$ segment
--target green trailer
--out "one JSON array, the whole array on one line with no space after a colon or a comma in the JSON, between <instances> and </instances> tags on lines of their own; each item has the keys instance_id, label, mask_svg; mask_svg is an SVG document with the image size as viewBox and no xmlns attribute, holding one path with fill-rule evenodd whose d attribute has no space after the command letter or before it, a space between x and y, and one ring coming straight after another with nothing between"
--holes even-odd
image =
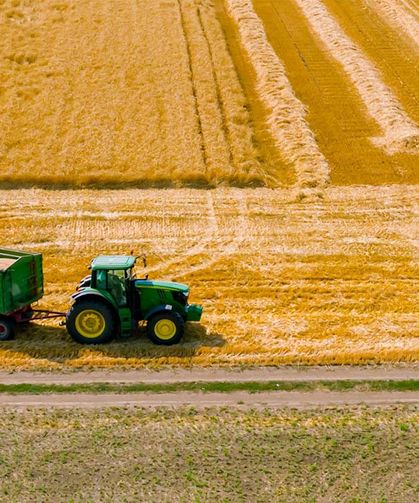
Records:
<instances>
[{"instance_id":1,"label":"green trailer","mask_svg":"<svg viewBox=\"0 0 419 503\"><path fill-rule=\"evenodd\" d=\"M32 318L33 314L31 305L42 297L44 292L43 287L43 278L42 255L38 253L30 253L21 251L5 249L0 249L0 340L6 340L13 337L16 323L27 321Z\"/></svg>"},{"instance_id":2,"label":"green trailer","mask_svg":"<svg viewBox=\"0 0 419 503\"><path fill-rule=\"evenodd\" d=\"M189 286L180 283L164 281L149 280L147 275L143 278L136 278L135 267L137 257L130 255L121 255L99 256L92 260L90 267L91 274L81 280L72 296L72 304L67 313L32 309L32 305L43 296L42 254L0 249L0 341L10 339L14 336L16 324L36 319L64 317L68 332L73 339L79 343L98 344L111 341L115 336L128 336L134 333L139 323L145 324L149 339L156 344L169 345L178 343L183 336L185 323L200 321L203 309L200 305L189 303Z\"/></svg>"}]
</instances>

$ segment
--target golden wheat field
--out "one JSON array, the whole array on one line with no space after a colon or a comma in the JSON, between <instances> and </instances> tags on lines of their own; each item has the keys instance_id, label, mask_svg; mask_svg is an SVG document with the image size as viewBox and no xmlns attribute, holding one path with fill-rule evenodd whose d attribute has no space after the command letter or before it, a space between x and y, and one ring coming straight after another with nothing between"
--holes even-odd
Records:
<instances>
[{"instance_id":1,"label":"golden wheat field","mask_svg":"<svg viewBox=\"0 0 419 503\"><path fill-rule=\"evenodd\" d=\"M172 347L155 347L142 335L100 347L79 347L56 322L33 325L18 334L17 340L0 343L0 367L48 368L102 366L327 364L414 361L419 360L418 285L419 77L419 10L416 0L47 0L0 0L0 246L43 252L47 294L39 307L66 310L70 294L95 254L144 252L149 256L150 276L183 281L191 285L193 300L205 306L202 324L189 326L183 343Z\"/></svg>"},{"instance_id":2,"label":"golden wheat field","mask_svg":"<svg viewBox=\"0 0 419 503\"><path fill-rule=\"evenodd\" d=\"M418 10L415 0L280 0L167 0L1 0L0 5L0 181L4 184L58 184L70 186L93 183L100 185L175 186L180 184L212 186L221 184L282 186L295 185L304 189L323 188L330 180L335 184L367 183L372 184L417 182L419 138Z\"/></svg>"}]
</instances>

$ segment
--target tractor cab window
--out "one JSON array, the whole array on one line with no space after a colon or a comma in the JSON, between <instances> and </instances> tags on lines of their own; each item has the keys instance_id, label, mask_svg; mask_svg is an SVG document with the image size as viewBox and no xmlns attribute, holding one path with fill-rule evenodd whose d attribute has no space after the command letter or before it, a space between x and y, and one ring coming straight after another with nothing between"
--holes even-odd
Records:
<instances>
[{"instance_id":1,"label":"tractor cab window","mask_svg":"<svg viewBox=\"0 0 419 503\"><path fill-rule=\"evenodd\" d=\"M112 295L115 299L119 306L125 305L127 301L126 298L126 270L112 270L108 272L108 290Z\"/></svg>"},{"instance_id":2,"label":"tractor cab window","mask_svg":"<svg viewBox=\"0 0 419 503\"><path fill-rule=\"evenodd\" d=\"M107 271L105 270L98 270L96 273L96 287L99 289L107 290L108 288L107 275Z\"/></svg>"},{"instance_id":3,"label":"tractor cab window","mask_svg":"<svg viewBox=\"0 0 419 503\"><path fill-rule=\"evenodd\" d=\"M119 306L122 306L126 304L126 272L123 270L97 270L96 282L97 288L106 290L111 293L111 294Z\"/></svg>"}]
</instances>

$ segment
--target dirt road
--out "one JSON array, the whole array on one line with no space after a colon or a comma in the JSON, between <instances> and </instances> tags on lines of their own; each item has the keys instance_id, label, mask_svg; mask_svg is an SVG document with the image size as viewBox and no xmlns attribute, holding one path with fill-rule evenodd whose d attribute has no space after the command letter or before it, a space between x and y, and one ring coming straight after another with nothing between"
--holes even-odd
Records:
<instances>
[{"instance_id":1,"label":"dirt road","mask_svg":"<svg viewBox=\"0 0 419 503\"><path fill-rule=\"evenodd\" d=\"M77 393L73 394L67 393L35 395L31 394L0 394L0 406L9 406L19 408L33 407L94 408L115 406L172 407L189 405L200 408L215 406L225 406L243 408L270 408L293 407L300 408L323 407L365 404L377 406L405 403L419 404L419 392L371 392L357 391L335 392L330 391L290 392L281 391L253 393L241 391L227 393L213 392L197 392L178 391L169 393L154 393L148 392L119 394L113 393L87 394ZM417 379L419 375L419 368L415 366L382 366L380 367L312 367L300 368L296 367L241 369L203 368L153 371L149 370L123 371L103 371L64 373L35 373L23 372L11 374L0 372L0 384L18 384L22 383L43 384L118 383L130 384L135 383L216 382L286 381L357 380L394 380Z\"/></svg>"},{"instance_id":2,"label":"dirt road","mask_svg":"<svg viewBox=\"0 0 419 503\"><path fill-rule=\"evenodd\" d=\"M324 366L318 367L260 367L251 369L225 368L204 368L151 370L144 369L136 370L111 370L81 371L64 373L42 372L0 372L0 384L19 384L23 383L42 384L68 384L91 383L151 383L202 382L226 382L273 381L277 380L288 381L343 380L396 380L419 379L419 365L410 365L365 367L345 366L328 367Z\"/></svg>"},{"instance_id":3,"label":"dirt road","mask_svg":"<svg viewBox=\"0 0 419 503\"><path fill-rule=\"evenodd\" d=\"M316 407L347 406L366 404L373 406L382 406L400 403L419 404L419 392L325 392L321 391L309 392L271 392L251 393L241 392L222 393L179 392L167 393L97 394L56 394L34 395L0 395L0 406L8 406L16 408L38 407L83 408L122 407L131 406L148 407L169 407L190 406L201 408L216 406L223 406L243 408L276 408L289 407L302 409Z\"/></svg>"}]
</instances>

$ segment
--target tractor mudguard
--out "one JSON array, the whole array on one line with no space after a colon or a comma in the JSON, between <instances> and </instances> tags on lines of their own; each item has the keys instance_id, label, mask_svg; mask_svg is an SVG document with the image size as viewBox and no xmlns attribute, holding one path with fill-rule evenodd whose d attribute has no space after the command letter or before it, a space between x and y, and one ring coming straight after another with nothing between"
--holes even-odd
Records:
<instances>
[{"instance_id":1,"label":"tractor mudguard","mask_svg":"<svg viewBox=\"0 0 419 503\"><path fill-rule=\"evenodd\" d=\"M118 307L115 302L112 296L106 292L100 292L97 290L87 287L81 291L77 292L71 296L74 301L78 301L82 299L90 297L91 298L98 298L102 299L114 309L118 312Z\"/></svg>"},{"instance_id":2,"label":"tractor mudguard","mask_svg":"<svg viewBox=\"0 0 419 503\"><path fill-rule=\"evenodd\" d=\"M159 312L169 311L173 311L173 306L169 304L164 304L156 306L155 307L151 309L145 314L144 319L145 320L149 320L151 317Z\"/></svg>"}]
</instances>

